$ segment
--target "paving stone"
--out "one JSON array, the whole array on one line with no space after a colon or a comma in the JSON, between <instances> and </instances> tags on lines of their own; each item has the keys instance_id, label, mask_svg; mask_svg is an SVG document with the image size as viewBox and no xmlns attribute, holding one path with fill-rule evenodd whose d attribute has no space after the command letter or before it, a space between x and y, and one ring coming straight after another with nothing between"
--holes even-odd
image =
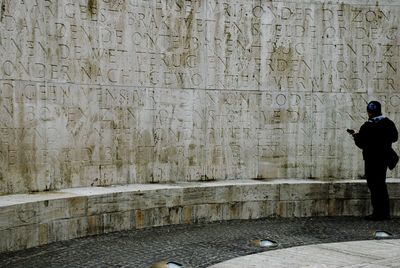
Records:
<instances>
[{"instance_id":1,"label":"paving stone","mask_svg":"<svg viewBox=\"0 0 400 268\"><path fill-rule=\"evenodd\" d=\"M54 243L47 245L14 252L0 254L0 267L19 267L24 268L35 267L150 267L153 263L164 260L179 262L186 267L207 267L237 257L272 250L251 246L250 241L254 239L270 239L279 242L277 249L289 248L296 246L335 242L363 240L373 240L375 230L385 230L394 234L394 238L400 238L400 218L396 218L389 221L375 222L366 221L359 217L313 217L309 218L271 218L255 220L241 220L225 221L208 224L200 224L182 225L147 228L140 230L117 232ZM380 252L383 248L376 247ZM346 250L345 246L342 250Z\"/></svg>"}]
</instances>

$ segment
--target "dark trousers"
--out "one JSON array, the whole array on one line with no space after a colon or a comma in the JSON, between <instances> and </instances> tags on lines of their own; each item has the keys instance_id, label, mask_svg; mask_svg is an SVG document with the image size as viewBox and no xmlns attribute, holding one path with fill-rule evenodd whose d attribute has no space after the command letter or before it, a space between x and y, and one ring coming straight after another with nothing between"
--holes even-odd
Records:
<instances>
[{"instance_id":1,"label":"dark trousers","mask_svg":"<svg viewBox=\"0 0 400 268\"><path fill-rule=\"evenodd\" d=\"M386 182L386 177L387 165L378 160L379 161L365 161L365 175L367 182L368 187L371 195L371 202L373 210L373 215L378 216L390 216L390 208L389 197Z\"/></svg>"}]
</instances>

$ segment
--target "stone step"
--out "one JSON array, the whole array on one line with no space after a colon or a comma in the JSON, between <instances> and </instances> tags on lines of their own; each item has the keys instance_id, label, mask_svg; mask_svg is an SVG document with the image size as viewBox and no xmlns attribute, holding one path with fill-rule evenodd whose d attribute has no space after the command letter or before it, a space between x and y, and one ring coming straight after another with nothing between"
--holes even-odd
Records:
<instances>
[{"instance_id":1,"label":"stone step","mask_svg":"<svg viewBox=\"0 0 400 268\"><path fill-rule=\"evenodd\" d=\"M166 184L140 184L100 187L71 188L58 191L0 196L0 252L17 250L75 238L117 231L178 224L204 223L224 220L243 219L253 219L269 217L351 216L360 216L370 213L369 193L365 181L357 180L326 181L308 180L283 179L279 180L239 180ZM388 179L388 187L391 200L392 215L400 216L400 179Z\"/></svg>"}]
</instances>

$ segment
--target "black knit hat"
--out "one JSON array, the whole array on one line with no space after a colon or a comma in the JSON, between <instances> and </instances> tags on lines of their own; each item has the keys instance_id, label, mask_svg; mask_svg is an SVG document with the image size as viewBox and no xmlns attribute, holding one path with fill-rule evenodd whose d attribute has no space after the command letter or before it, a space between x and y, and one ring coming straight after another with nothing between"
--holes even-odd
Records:
<instances>
[{"instance_id":1,"label":"black knit hat","mask_svg":"<svg viewBox=\"0 0 400 268\"><path fill-rule=\"evenodd\" d=\"M373 117L374 116L378 116L382 114L381 111L381 104L377 101L372 101L368 103L367 108L367 112L371 113Z\"/></svg>"}]
</instances>

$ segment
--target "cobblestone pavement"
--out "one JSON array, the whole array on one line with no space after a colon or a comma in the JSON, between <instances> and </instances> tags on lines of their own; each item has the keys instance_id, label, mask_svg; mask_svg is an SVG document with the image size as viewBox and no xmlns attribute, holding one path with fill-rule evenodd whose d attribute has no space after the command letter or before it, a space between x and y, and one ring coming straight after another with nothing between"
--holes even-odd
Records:
<instances>
[{"instance_id":1,"label":"cobblestone pavement","mask_svg":"<svg viewBox=\"0 0 400 268\"><path fill-rule=\"evenodd\" d=\"M295 246L322 243L363 240L374 239L374 231L383 230L393 233L394 238L400 238L400 218L379 222L366 221L359 217L319 217L317 218L294 218L290 219L276 218L243 221L239 220L205 224L171 226L131 231L126 231L88 237L66 241L20 251L0 254L0 267L142 267L150 267L153 263L164 260L180 263L187 267L207 267L213 264L237 257L261 252L267 250L252 245L250 241L254 239L270 239L279 242L278 249Z\"/></svg>"}]
</instances>

